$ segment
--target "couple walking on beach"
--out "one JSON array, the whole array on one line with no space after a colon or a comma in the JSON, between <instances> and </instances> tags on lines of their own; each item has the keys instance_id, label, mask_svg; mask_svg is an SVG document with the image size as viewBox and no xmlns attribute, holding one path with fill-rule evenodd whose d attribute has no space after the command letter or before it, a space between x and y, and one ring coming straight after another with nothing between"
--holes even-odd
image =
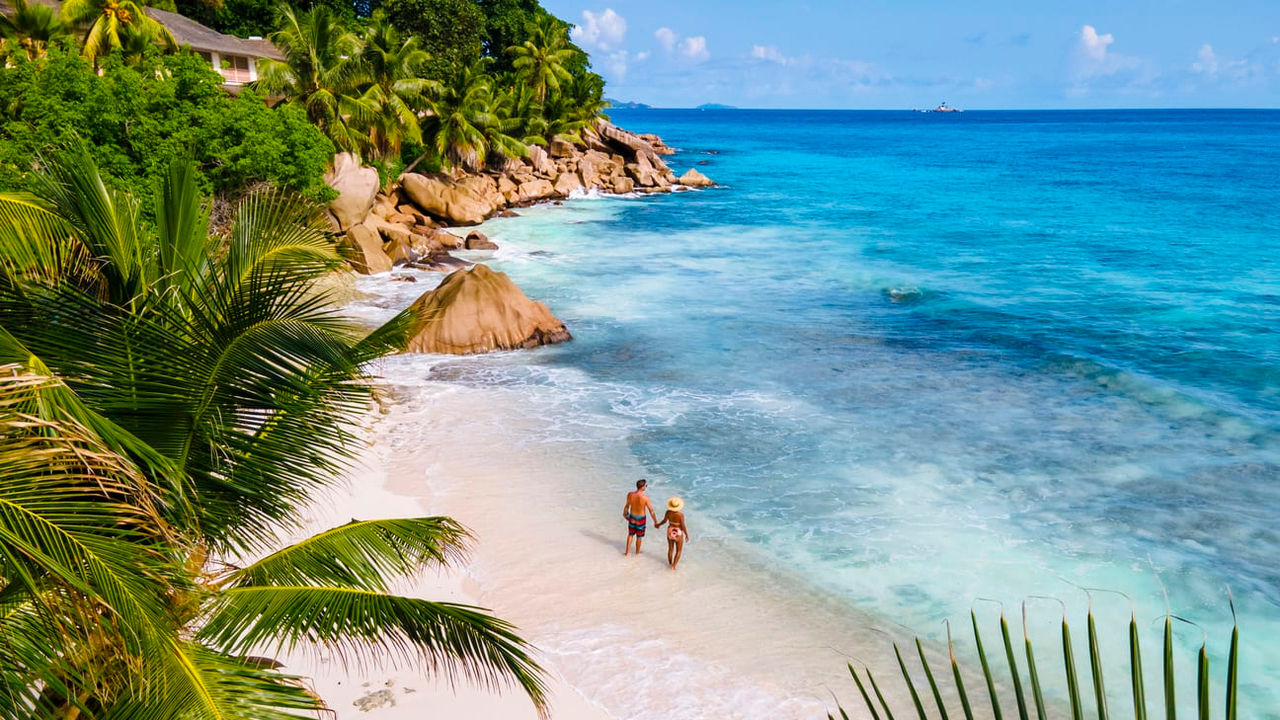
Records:
<instances>
[{"instance_id":1,"label":"couple walking on beach","mask_svg":"<svg viewBox=\"0 0 1280 720\"><path fill-rule=\"evenodd\" d=\"M628 525L628 534L624 556L630 556L632 543L634 538L636 555L640 553L647 521L646 512L653 517L655 530L667 523L668 563L672 570L676 568L681 556L684 543L690 538L683 510L683 500L677 496L668 500L664 517L660 522L657 518L652 504L646 493L647 481L641 478L636 484L636 491L628 492L622 514Z\"/></svg>"}]
</instances>

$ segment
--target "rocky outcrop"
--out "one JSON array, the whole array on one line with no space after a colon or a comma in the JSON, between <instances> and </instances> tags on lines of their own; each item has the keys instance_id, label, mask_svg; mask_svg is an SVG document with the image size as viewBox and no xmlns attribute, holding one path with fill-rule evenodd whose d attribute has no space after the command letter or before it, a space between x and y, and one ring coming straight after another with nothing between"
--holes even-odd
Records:
<instances>
[{"instance_id":1,"label":"rocky outcrop","mask_svg":"<svg viewBox=\"0 0 1280 720\"><path fill-rule=\"evenodd\" d=\"M526 204L554 197L555 193L555 189L553 183L547 179L535 178L519 185L516 196L518 204Z\"/></svg>"},{"instance_id":2,"label":"rocky outcrop","mask_svg":"<svg viewBox=\"0 0 1280 720\"><path fill-rule=\"evenodd\" d=\"M575 146L567 140L556 138L551 141L549 149L551 157L556 158L567 158L571 157L575 154L576 150Z\"/></svg>"},{"instance_id":3,"label":"rocky outcrop","mask_svg":"<svg viewBox=\"0 0 1280 720\"><path fill-rule=\"evenodd\" d=\"M483 233L479 231L472 231L465 237L465 248L468 250L498 250L498 245L494 243Z\"/></svg>"},{"instance_id":4,"label":"rocky outcrop","mask_svg":"<svg viewBox=\"0 0 1280 720\"><path fill-rule=\"evenodd\" d=\"M658 135L650 133L637 134L642 139L648 142L656 154L665 156L674 155L676 151L672 148L666 145L662 139Z\"/></svg>"},{"instance_id":5,"label":"rocky outcrop","mask_svg":"<svg viewBox=\"0 0 1280 720\"><path fill-rule=\"evenodd\" d=\"M698 187L714 184L699 172L691 171L678 179L660 156L672 152L656 135L637 135L601 120L581 133L582 145L557 138L547 147L531 146L527 158L506 160L502 165L481 173L404 173L398 185L379 193L376 170L360 167L352 155L337 156L332 181L340 189L340 197L331 208L330 219L335 228L349 234L343 241L353 265L361 272L385 272L391 263L423 269L452 270L467 263L447 254L452 249L496 249L486 238L463 240L460 236L445 232L439 227L474 225L494 215L511 216L510 208L564 198L584 190L618 194L669 192L676 183Z\"/></svg>"},{"instance_id":6,"label":"rocky outcrop","mask_svg":"<svg viewBox=\"0 0 1280 720\"><path fill-rule=\"evenodd\" d=\"M458 178L441 173L426 175L409 173L401 176L401 188L411 201L425 213L453 224L468 225L478 224L505 204L494 182L486 175L471 175Z\"/></svg>"},{"instance_id":7,"label":"rocky outcrop","mask_svg":"<svg viewBox=\"0 0 1280 720\"><path fill-rule=\"evenodd\" d=\"M547 150L540 146L536 145L530 145L528 149L528 154L527 161L529 165L537 174L548 175L555 173L556 168Z\"/></svg>"},{"instance_id":8,"label":"rocky outcrop","mask_svg":"<svg viewBox=\"0 0 1280 720\"><path fill-rule=\"evenodd\" d=\"M695 169L691 168L678 178L678 183L690 187L711 187L715 185L714 181Z\"/></svg>"},{"instance_id":9,"label":"rocky outcrop","mask_svg":"<svg viewBox=\"0 0 1280 720\"><path fill-rule=\"evenodd\" d=\"M563 197L567 197L574 192L582 189L583 185L578 175L574 172L566 172L561 173L556 179L553 190L556 195Z\"/></svg>"},{"instance_id":10,"label":"rocky outcrop","mask_svg":"<svg viewBox=\"0 0 1280 720\"><path fill-rule=\"evenodd\" d=\"M412 306L418 318L418 327L406 346L406 352L425 353L470 354L531 347L570 340L571 336L562 322L555 318L545 304L531 300L503 273L493 271L483 264L467 270L458 270L446 277L439 287L422 295Z\"/></svg>"},{"instance_id":11,"label":"rocky outcrop","mask_svg":"<svg viewBox=\"0 0 1280 720\"><path fill-rule=\"evenodd\" d=\"M358 157L350 153L335 154L332 168L324 177L326 183L338 193L338 197L329 204L329 213L340 231L347 231L353 226L362 223L369 213L379 190L380 182L377 171L373 168L362 166Z\"/></svg>"},{"instance_id":12,"label":"rocky outcrop","mask_svg":"<svg viewBox=\"0 0 1280 720\"><path fill-rule=\"evenodd\" d=\"M340 245L341 250L355 270L363 274L372 274L390 271L393 265L392 261L383 248L383 244L378 234L363 225L356 225L349 230Z\"/></svg>"}]
</instances>

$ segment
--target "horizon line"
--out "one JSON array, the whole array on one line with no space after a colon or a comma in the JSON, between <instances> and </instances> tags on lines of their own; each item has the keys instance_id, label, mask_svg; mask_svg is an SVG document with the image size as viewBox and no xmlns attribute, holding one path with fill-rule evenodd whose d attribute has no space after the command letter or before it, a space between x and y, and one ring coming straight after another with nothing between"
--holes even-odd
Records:
<instances>
[{"instance_id":1,"label":"horizon line","mask_svg":"<svg viewBox=\"0 0 1280 720\"><path fill-rule=\"evenodd\" d=\"M1280 106L1172 106L1168 107L1057 107L957 108L962 112L1049 112L1140 111L1158 112L1167 111L1280 111ZM851 112L922 112L933 108L914 108L896 107L874 108L825 108L803 107L758 107L736 106L705 107L699 106L653 106L639 107L611 106L605 111L616 110L696 110L704 112L763 111Z\"/></svg>"}]
</instances>

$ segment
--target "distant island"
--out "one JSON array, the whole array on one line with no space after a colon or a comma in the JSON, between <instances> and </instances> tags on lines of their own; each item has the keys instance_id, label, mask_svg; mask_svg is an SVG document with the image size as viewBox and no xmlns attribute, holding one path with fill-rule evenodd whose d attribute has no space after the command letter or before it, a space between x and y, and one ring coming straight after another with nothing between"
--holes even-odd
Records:
<instances>
[{"instance_id":1,"label":"distant island","mask_svg":"<svg viewBox=\"0 0 1280 720\"><path fill-rule=\"evenodd\" d=\"M624 101L608 98L604 100L609 103L611 109L654 109L654 106L636 101ZM729 105L713 103L706 103L692 108L696 110L736 110L740 108Z\"/></svg>"},{"instance_id":2,"label":"distant island","mask_svg":"<svg viewBox=\"0 0 1280 720\"><path fill-rule=\"evenodd\" d=\"M652 106L647 104L633 101L623 101L607 98L605 98L612 108L619 109L652 109Z\"/></svg>"}]
</instances>

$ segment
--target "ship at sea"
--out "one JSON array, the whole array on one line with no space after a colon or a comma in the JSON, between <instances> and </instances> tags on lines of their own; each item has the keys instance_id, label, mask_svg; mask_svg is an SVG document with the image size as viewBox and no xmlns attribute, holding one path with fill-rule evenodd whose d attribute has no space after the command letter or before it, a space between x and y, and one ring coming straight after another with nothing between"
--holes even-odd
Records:
<instances>
[{"instance_id":1,"label":"ship at sea","mask_svg":"<svg viewBox=\"0 0 1280 720\"><path fill-rule=\"evenodd\" d=\"M932 109L917 110L915 111L928 113L928 112L951 113L961 113L965 110L948 106L945 100L936 107Z\"/></svg>"}]
</instances>

